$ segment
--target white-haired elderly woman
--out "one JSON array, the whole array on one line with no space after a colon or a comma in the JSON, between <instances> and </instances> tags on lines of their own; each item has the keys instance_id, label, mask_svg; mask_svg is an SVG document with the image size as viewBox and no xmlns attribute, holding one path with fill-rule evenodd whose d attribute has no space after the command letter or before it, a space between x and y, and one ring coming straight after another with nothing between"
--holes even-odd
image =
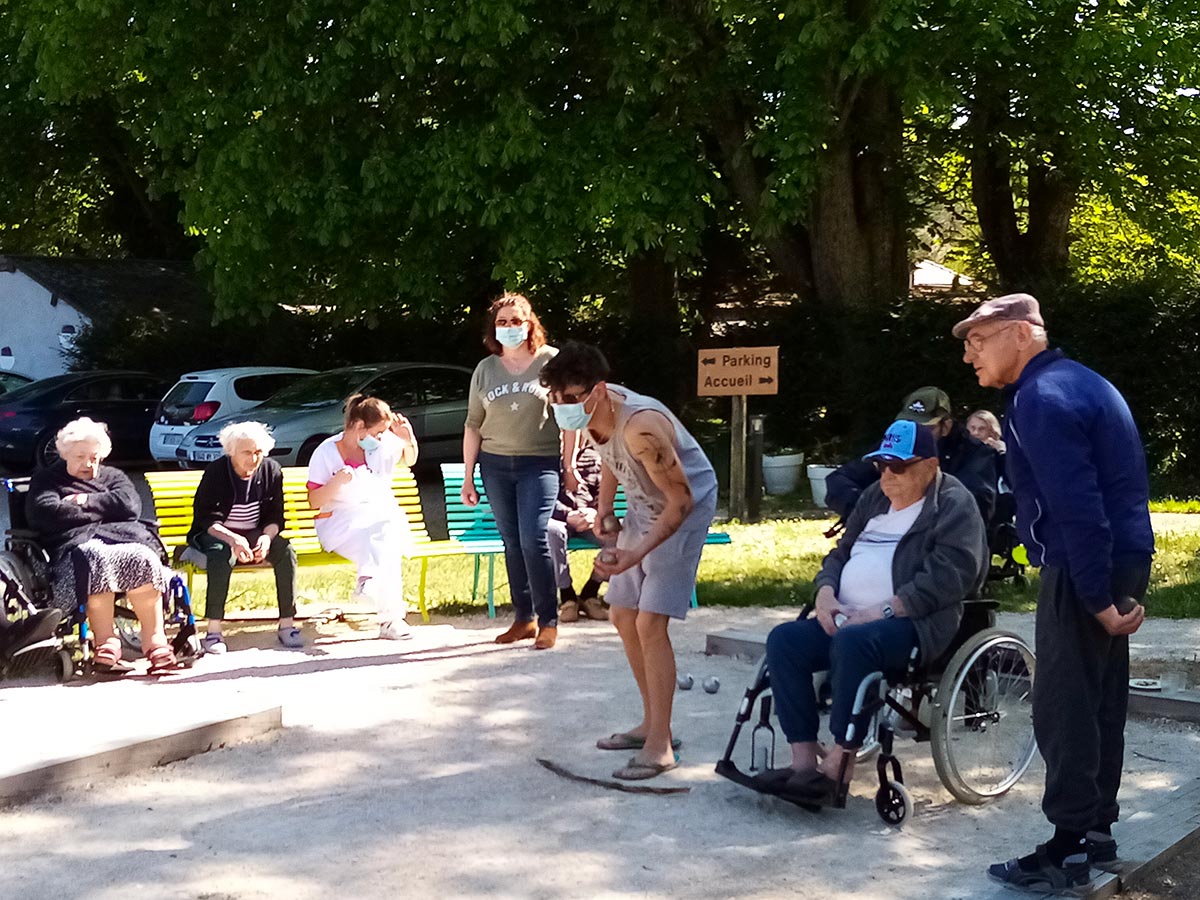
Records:
<instances>
[{"instance_id":1,"label":"white-haired elderly woman","mask_svg":"<svg viewBox=\"0 0 1200 900\"><path fill-rule=\"evenodd\" d=\"M94 642L94 668L102 673L123 674L131 669L122 659L122 647L114 627L114 605L117 593L123 593L137 615L141 628L142 646L153 673L177 668L176 658L165 637L161 597L172 574L161 562L161 544L153 524L141 520L142 502L129 478L121 470L101 464L113 449L106 425L84 417L71 422L57 433L56 448L61 460L33 475L27 502L27 517L51 555L54 604L68 613L84 605Z\"/></svg>"},{"instance_id":2,"label":"white-haired elderly woman","mask_svg":"<svg viewBox=\"0 0 1200 900\"><path fill-rule=\"evenodd\" d=\"M227 425L218 434L225 455L206 469L194 495L193 523L188 537L189 545L205 555L207 583L206 600L207 633L202 642L206 652L223 653L227 650L222 628L232 568L237 564L268 563L274 568L279 615L277 641L286 648L303 648L302 632L294 623L295 605L296 555L286 538L280 536L284 523L283 473L278 463L268 457L275 444L268 428L259 422L240 422Z\"/></svg>"}]
</instances>

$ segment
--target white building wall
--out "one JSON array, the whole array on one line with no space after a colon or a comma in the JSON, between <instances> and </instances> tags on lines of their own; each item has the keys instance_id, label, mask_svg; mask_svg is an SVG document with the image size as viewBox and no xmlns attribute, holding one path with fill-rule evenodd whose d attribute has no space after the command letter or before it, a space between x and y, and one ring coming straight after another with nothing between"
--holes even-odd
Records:
<instances>
[{"instance_id":1,"label":"white building wall","mask_svg":"<svg viewBox=\"0 0 1200 900\"><path fill-rule=\"evenodd\" d=\"M69 362L60 339L64 326L73 326L77 333L90 321L62 298L52 305L51 292L21 272L0 272L0 365L13 372L37 379L65 373Z\"/></svg>"}]
</instances>

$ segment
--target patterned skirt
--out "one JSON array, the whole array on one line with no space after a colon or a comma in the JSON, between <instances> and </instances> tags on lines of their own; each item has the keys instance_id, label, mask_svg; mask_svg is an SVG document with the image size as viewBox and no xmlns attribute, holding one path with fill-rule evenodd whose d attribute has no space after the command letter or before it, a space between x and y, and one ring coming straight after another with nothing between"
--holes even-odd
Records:
<instances>
[{"instance_id":1,"label":"patterned skirt","mask_svg":"<svg viewBox=\"0 0 1200 900\"><path fill-rule=\"evenodd\" d=\"M92 539L75 548L55 566L53 575L54 605L65 612L70 612L86 601L87 596L101 593L124 592L153 583L161 592L167 589L172 572L162 564L157 553L146 545L135 543L109 544L99 540Z\"/></svg>"}]
</instances>

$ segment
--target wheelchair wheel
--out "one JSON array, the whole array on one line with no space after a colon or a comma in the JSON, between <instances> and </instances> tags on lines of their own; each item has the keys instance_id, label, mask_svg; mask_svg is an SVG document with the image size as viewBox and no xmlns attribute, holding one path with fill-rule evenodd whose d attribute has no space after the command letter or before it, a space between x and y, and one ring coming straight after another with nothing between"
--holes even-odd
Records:
<instances>
[{"instance_id":1,"label":"wheelchair wheel","mask_svg":"<svg viewBox=\"0 0 1200 900\"><path fill-rule=\"evenodd\" d=\"M1034 654L1025 641L1015 634L988 628L970 637L949 662L936 691L931 741L935 765L941 782L961 802L975 806L1007 792L1023 775L1037 752L1032 723L1032 693L1035 664Z\"/></svg>"},{"instance_id":2,"label":"wheelchair wheel","mask_svg":"<svg viewBox=\"0 0 1200 900\"><path fill-rule=\"evenodd\" d=\"M875 796L875 803L877 812L883 821L892 826L900 826L912 813L914 808L912 799L906 787L900 782L890 779L885 785L881 785Z\"/></svg>"},{"instance_id":3,"label":"wheelchair wheel","mask_svg":"<svg viewBox=\"0 0 1200 900\"><path fill-rule=\"evenodd\" d=\"M73 679L75 672L75 666L73 658L66 649L57 651L54 670L55 676L59 683L65 684Z\"/></svg>"}]
</instances>

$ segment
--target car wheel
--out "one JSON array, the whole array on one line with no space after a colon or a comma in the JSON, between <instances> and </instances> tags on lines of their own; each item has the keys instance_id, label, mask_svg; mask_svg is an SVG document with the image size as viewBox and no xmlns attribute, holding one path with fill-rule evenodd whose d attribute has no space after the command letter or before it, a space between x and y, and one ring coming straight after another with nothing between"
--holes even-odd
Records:
<instances>
[{"instance_id":1,"label":"car wheel","mask_svg":"<svg viewBox=\"0 0 1200 900\"><path fill-rule=\"evenodd\" d=\"M297 455L296 466L308 466L312 456L316 449L328 436L324 435L319 435L306 440L302 445Z\"/></svg>"},{"instance_id":2,"label":"car wheel","mask_svg":"<svg viewBox=\"0 0 1200 900\"><path fill-rule=\"evenodd\" d=\"M45 468L51 466L60 459L55 444L56 432L48 431L39 437L35 445L34 456L34 462L35 468Z\"/></svg>"}]
</instances>

